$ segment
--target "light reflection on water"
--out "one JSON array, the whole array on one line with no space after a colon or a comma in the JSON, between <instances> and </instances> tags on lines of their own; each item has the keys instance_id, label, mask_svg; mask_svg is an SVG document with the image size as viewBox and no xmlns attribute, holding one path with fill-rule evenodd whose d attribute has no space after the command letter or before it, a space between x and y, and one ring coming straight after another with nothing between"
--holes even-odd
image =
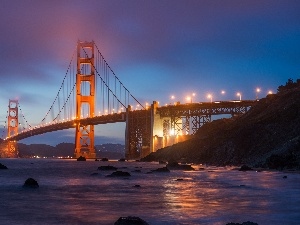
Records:
<instances>
[{"instance_id":1,"label":"light reflection on water","mask_svg":"<svg viewBox=\"0 0 300 225\"><path fill-rule=\"evenodd\" d=\"M299 224L300 218L300 174L285 174L278 172L240 172L228 167L223 168L211 167L191 172L177 171L171 171L171 173L146 173L162 166L156 163L128 162L97 162L93 161L79 162L72 160L18 159L1 159L0 162L8 167L8 170L0 170L0 192L1 196L0 207L0 224L112 224L121 216L139 216L151 224L207 224L224 225L230 222L242 223L249 220L261 225L268 224ZM105 177L112 171L97 171L98 166L107 164L122 168L119 170L131 172L130 179ZM32 177L39 182L40 187L34 190L21 188L27 177ZM282 179L283 175L287 175L288 179ZM140 168L141 173L133 171ZM134 186L140 184L140 188Z\"/></svg>"}]
</instances>

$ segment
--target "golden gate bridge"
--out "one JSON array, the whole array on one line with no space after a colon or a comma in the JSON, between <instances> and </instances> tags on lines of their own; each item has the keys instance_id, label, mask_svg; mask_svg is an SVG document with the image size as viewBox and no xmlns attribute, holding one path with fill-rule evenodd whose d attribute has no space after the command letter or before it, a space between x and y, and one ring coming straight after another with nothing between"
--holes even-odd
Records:
<instances>
[{"instance_id":1,"label":"golden gate bridge","mask_svg":"<svg viewBox=\"0 0 300 225\"><path fill-rule=\"evenodd\" d=\"M246 113L258 100L229 101L215 102L204 102L184 104L177 104L160 107L155 100L151 106L144 106L133 96L116 75L107 62L94 42L78 42L66 73L52 104L39 124L33 127L27 121L17 100L9 100L7 122L7 134L0 146L0 157L18 157L17 141L39 134L71 128L75 128L75 144L74 155L77 159L80 155L87 158L95 158L94 139L94 125L122 122L126 122L125 137L125 158L130 159L139 159L159 149L191 138L202 125L211 121L212 115L229 115L233 116ZM132 105L140 105L140 110L134 110ZM22 119L26 125L20 128Z\"/></svg>"}]
</instances>

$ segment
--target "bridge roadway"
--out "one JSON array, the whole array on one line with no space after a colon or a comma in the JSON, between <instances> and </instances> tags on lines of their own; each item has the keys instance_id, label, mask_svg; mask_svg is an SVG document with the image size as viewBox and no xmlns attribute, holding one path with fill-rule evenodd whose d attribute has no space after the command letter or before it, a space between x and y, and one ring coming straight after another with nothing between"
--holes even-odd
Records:
<instances>
[{"instance_id":1,"label":"bridge roadway","mask_svg":"<svg viewBox=\"0 0 300 225\"><path fill-rule=\"evenodd\" d=\"M219 115L226 114L235 115L242 114L248 111L250 107L254 105L258 100L244 100L242 101L225 101L205 102L191 103L181 104L177 104L164 106L157 108L157 110L161 117L184 116L189 116L212 115Z\"/></svg>"},{"instance_id":2,"label":"bridge roadway","mask_svg":"<svg viewBox=\"0 0 300 225\"><path fill-rule=\"evenodd\" d=\"M50 132L55 131L67 129L71 128L75 128L76 124L79 122L83 125L91 125L104 124L120 122L126 122L126 112L121 112L123 113L116 113L107 115L97 116L96 117L79 119L71 120L62 122L52 123L48 125L45 125L37 126L31 129L21 132L14 136L9 137L11 138L6 138L5 141L17 141L33 136Z\"/></svg>"},{"instance_id":3,"label":"bridge roadway","mask_svg":"<svg viewBox=\"0 0 300 225\"><path fill-rule=\"evenodd\" d=\"M156 114L160 114L160 118L169 117L198 116L205 115L217 115L228 114L233 115L242 114L248 111L249 108L255 104L258 100L246 100L242 101L231 101L201 102L195 103L177 104L158 107ZM10 137L5 139L5 141L17 141L33 136L50 132L72 128L74 128L78 122L83 125L91 125L106 124L120 122L126 122L126 111L121 113L117 113L80 119L71 120L62 122L52 123L48 125L41 125L21 132L16 135ZM146 110L142 110L130 111L132 119L137 116L142 120L141 113L145 115L149 115L149 113L144 114L143 111L145 112L150 110L150 107ZM153 109L153 104L151 108Z\"/></svg>"}]
</instances>

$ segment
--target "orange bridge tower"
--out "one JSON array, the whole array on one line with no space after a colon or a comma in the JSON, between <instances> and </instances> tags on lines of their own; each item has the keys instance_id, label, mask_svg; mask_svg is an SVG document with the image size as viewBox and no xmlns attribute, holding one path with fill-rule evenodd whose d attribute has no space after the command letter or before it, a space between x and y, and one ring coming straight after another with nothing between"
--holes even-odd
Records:
<instances>
[{"instance_id":1,"label":"orange bridge tower","mask_svg":"<svg viewBox=\"0 0 300 225\"><path fill-rule=\"evenodd\" d=\"M18 134L18 100L9 100L9 103L8 108L9 106L8 113L8 130L7 137L10 137ZM7 147L6 157L12 158L16 158L18 156L17 143L16 141L9 141L7 144L8 149Z\"/></svg>"},{"instance_id":2,"label":"orange bridge tower","mask_svg":"<svg viewBox=\"0 0 300 225\"><path fill-rule=\"evenodd\" d=\"M77 44L77 63L76 86L76 121L75 148L75 154L74 154L76 158L82 156L86 158L96 158L95 150L94 145L94 125L84 124L79 122L80 118L89 117L93 117L95 114L95 78L94 55L94 42L80 42L80 40Z\"/></svg>"}]
</instances>

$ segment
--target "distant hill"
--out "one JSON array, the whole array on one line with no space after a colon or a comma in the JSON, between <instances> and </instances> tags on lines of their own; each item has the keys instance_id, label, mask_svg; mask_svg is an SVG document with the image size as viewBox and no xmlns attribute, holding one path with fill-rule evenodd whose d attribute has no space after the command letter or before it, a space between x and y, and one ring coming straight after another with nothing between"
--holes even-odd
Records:
<instances>
[{"instance_id":1,"label":"distant hill","mask_svg":"<svg viewBox=\"0 0 300 225\"><path fill-rule=\"evenodd\" d=\"M267 167L277 169L300 169L300 80L293 82L290 78L286 84L278 87L278 93L269 95L265 98L259 100L247 113L236 118L215 120L201 127L193 139L159 150L142 159L145 161L152 161L163 160L168 161L172 160L216 165L220 166L227 165L239 165L246 164L259 167Z\"/></svg>"},{"instance_id":2,"label":"distant hill","mask_svg":"<svg viewBox=\"0 0 300 225\"><path fill-rule=\"evenodd\" d=\"M18 143L18 147L19 155L20 157L25 158L37 156L42 157L68 157L68 156L72 157L74 156L74 152L75 146L73 143L61 143L55 146L56 147L44 144L32 144L28 145L20 143ZM119 159L124 157L125 153L125 146L120 144L112 144L108 143L108 144L97 145L95 146L96 154L97 158L101 158L105 157L111 159Z\"/></svg>"}]
</instances>

